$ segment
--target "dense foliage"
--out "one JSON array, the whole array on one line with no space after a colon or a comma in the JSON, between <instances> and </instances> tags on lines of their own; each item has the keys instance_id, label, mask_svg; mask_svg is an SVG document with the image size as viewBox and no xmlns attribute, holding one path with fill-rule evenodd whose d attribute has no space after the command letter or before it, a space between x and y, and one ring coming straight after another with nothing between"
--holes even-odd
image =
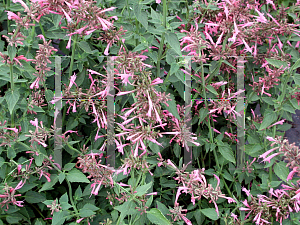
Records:
<instances>
[{"instance_id":1,"label":"dense foliage","mask_svg":"<svg viewBox=\"0 0 300 225\"><path fill-rule=\"evenodd\" d=\"M300 224L300 171L299 148L282 137L291 128L292 116L300 107L299 45L300 41L299 18L300 2L286 1L226 0L222 1L158 0L112 0L108 1L76 0L12 0L0 2L0 88L0 203L1 207L0 224L106 224L131 225L154 224L244 224ZM193 161L186 163L186 151L193 154ZM110 97L114 98L114 109L112 113L108 102ZM55 92L59 84L63 90L60 96ZM60 72L61 67L61 84L55 82ZM108 151L113 146L115 158ZM254 114L259 106L261 115Z\"/></svg>"}]
</instances>

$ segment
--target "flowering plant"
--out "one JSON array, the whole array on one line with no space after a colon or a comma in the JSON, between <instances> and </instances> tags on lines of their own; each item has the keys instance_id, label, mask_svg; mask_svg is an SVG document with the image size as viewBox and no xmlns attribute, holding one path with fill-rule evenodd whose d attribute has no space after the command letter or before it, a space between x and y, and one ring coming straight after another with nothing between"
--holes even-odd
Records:
<instances>
[{"instance_id":1,"label":"flowering plant","mask_svg":"<svg viewBox=\"0 0 300 225\"><path fill-rule=\"evenodd\" d=\"M298 146L284 138L285 132L291 128L292 114L300 110L299 9L300 2L236 0L208 1L132 0L128 1L38 0L8 0L0 3L0 58L0 180L0 224L104 224L108 225L135 224L241 224L300 224L300 166Z\"/></svg>"}]
</instances>

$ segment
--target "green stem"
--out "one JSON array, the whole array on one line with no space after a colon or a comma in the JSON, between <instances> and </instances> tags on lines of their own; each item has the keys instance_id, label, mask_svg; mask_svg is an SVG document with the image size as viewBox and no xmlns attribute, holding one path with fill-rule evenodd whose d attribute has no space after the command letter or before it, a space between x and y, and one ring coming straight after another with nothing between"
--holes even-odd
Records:
<instances>
[{"instance_id":1,"label":"green stem","mask_svg":"<svg viewBox=\"0 0 300 225\"><path fill-rule=\"evenodd\" d=\"M166 33L165 31L162 35L160 43L160 47L158 52L157 65L157 70L156 77L159 77L160 75L160 62L163 57L162 58L163 46L164 48L165 34ZM163 0L163 26L166 30L166 25L167 9L167 0Z\"/></svg>"},{"instance_id":2,"label":"green stem","mask_svg":"<svg viewBox=\"0 0 300 225\"><path fill-rule=\"evenodd\" d=\"M12 32L10 30L10 20L7 20L7 27L8 33ZM10 6L10 0L7 0L7 4L6 9L9 10Z\"/></svg>"},{"instance_id":3,"label":"green stem","mask_svg":"<svg viewBox=\"0 0 300 225\"><path fill-rule=\"evenodd\" d=\"M46 38L45 32L43 27L40 21L39 22L39 26L41 30L44 37Z\"/></svg>"},{"instance_id":4,"label":"green stem","mask_svg":"<svg viewBox=\"0 0 300 225\"><path fill-rule=\"evenodd\" d=\"M13 66L14 65L10 64L10 76L11 82L10 80L11 86L12 93L14 90L14 83L13 70ZM12 111L11 116L11 127L14 127L14 111Z\"/></svg>"},{"instance_id":5,"label":"green stem","mask_svg":"<svg viewBox=\"0 0 300 225\"><path fill-rule=\"evenodd\" d=\"M224 179L223 175L221 173L220 166L217 154L215 149L214 147L213 152L217 167L220 173L220 176L223 182L225 187L231 198L233 198L233 196L225 180ZM201 62L201 70L202 88L203 96L205 100L205 105L208 110L208 106L206 98L206 93L205 82L204 71L203 62ZM209 129L210 143L212 143L214 142L213 137L213 135L211 127L210 118L208 118L208 125ZM201 51L200 53L200 58L201 56Z\"/></svg>"},{"instance_id":6,"label":"green stem","mask_svg":"<svg viewBox=\"0 0 300 225\"><path fill-rule=\"evenodd\" d=\"M78 33L77 35L76 33L75 38L72 48L72 52L70 65L69 72L69 78L72 76L73 68L75 53L76 46L78 37Z\"/></svg>"},{"instance_id":7,"label":"green stem","mask_svg":"<svg viewBox=\"0 0 300 225\"><path fill-rule=\"evenodd\" d=\"M75 211L76 214L80 214L79 213L74 202L72 191L72 187L69 181L68 180L67 178L66 180L69 190L69 196L71 203L72 206ZM42 153L47 160L49 161L53 168L57 170L59 173L63 173L49 158L48 156Z\"/></svg>"},{"instance_id":8,"label":"green stem","mask_svg":"<svg viewBox=\"0 0 300 225\"><path fill-rule=\"evenodd\" d=\"M26 55L28 55L28 52L29 54L34 41L33 39L34 39L35 30L35 26L32 26L31 35L31 39L30 40L31 44L29 45L28 50ZM32 22L35 24L35 21Z\"/></svg>"},{"instance_id":9,"label":"green stem","mask_svg":"<svg viewBox=\"0 0 300 225\"><path fill-rule=\"evenodd\" d=\"M189 5L187 0L185 2L187 12L186 13L186 19L188 22L189 18Z\"/></svg>"}]
</instances>

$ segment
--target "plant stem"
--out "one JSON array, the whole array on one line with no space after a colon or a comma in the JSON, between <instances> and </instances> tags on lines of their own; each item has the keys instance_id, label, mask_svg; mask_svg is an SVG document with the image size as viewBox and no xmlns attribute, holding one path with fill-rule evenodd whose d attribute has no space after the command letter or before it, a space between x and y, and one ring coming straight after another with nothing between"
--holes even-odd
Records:
<instances>
[{"instance_id":1,"label":"plant stem","mask_svg":"<svg viewBox=\"0 0 300 225\"><path fill-rule=\"evenodd\" d=\"M214 147L213 152L214 156L218 170L219 170L220 176L223 182L225 187L231 198L233 198L233 196L221 172L219 163L217 154L215 149ZM206 97L205 80L204 75L204 71L203 62L201 62L201 71L202 85L202 89L203 95L205 102L205 106L208 110L208 107ZM210 118L208 118L208 126L209 130L210 142L212 144L214 142L213 137L212 131L211 127ZM201 51L200 53L200 58L201 56Z\"/></svg>"},{"instance_id":2,"label":"plant stem","mask_svg":"<svg viewBox=\"0 0 300 225\"><path fill-rule=\"evenodd\" d=\"M65 179L67 183L69 190L69 196L71 204L73 208L74 209L76 214L80 214L79 213L77 209L73 199L72 188L70 182L69 183L68 179ZM47 160L51 163L52 167L58 171L59 173L63 173L49 158L48 156L42 153Z\"/></svg>"},{"instance_id":3,"label":"plant stem","mask_svg":"<svg viewBox=\"0 0 300 225\"><path fill-rule=\"evenodd\" d=\"M160 75L160 62L163 57L162 58L163 46L164 48L165 34L166 33L164 30L164 34L163 32L160 42L160 47L158 52L157 65L157 70L156 77L158 78ZM166 25L167 9L167 0L163 0L163 26L166 30Z\"/></svg>"},{"instance_id":4,"label":"plant stem","mask_svg":"<svg viewBox=\"0 0 300 225\"><path fill-rule=\"evenodd\" d=\"M12 32L10 30L10 20L7 20L7 27L8 33ZM10 6L10 0L7 0L7 2L6 9L9 10Z\"/></svg>"},{"instance_id":5,"label":"plant stem","mask_svg":"<svg viewBox=\"0 0 300 225\"><path fill-rule=\"evenodd\" d=\"M31 35L31 40L30 38L31 43L28 48L27 54L26 54L27 56L29 52L30 54L30 52L32 45L35 32L35 26L32 26ZM33 24L35 24L35 21L33 21Z\"/></svg>"},{"instance_id":6,"label":"plant stem","mask_svg":"<svg viewBox=\"0 0 300 225\"><path fill-rule=\"evenodd\" d=\"M69 72L69 78L72 76L73 68L75 54L76 46L78 37L78 33L77 35L76 33L75 38L72 48L72 52L70 65Z\"/></svg>"},{"instance_id":7,"label":"plant stem","mask_svg":"<svg viewBox=\"0 0 300 225\"><path fill-rule=\"evenodd\" d=\"M40 20L39 22L39 26L41 30L44 37L46 38L45 32L43 26L42 27Z\"/></svg>"},{"instance_id":8,"label":"plant stem","mask_svg":"<svg viewBox=\"0 0 300 225\"><path fill-rule=\"evenodd\" d=\"M13 93L14 87L14 83L13 70L13 66L14 65L10 64L10 78L11 82L10 80L11 85L11 89ZM11 127L14 127L14 111L12 111L11 116Z\"/></svg>"}]
</instances>

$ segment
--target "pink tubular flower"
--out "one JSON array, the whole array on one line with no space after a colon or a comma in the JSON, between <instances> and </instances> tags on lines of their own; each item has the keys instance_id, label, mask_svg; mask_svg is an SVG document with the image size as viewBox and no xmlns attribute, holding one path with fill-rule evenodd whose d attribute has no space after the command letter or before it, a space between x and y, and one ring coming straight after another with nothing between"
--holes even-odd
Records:
<instances>
[{"instance_id":1,"label":"pink tubular flower","mask_svg":"<svg viewBox=\"0 0 300 225\"><path fill-rule=\"evenodd\" d=\"M18 2L24 7L25 11L25 12L29 12L30 11L27 5L21 0L13 0L13 3L17 3Z\"/></svg>"},{"instance_id":2,"label":"pink tubular flower","mask_svg":"<svg viewBox=\"0 0 300 225\"><path fill-rule=\"evenodd\" d=\"M263 13L259 12L257 9L256 7L255 10L259 15L260 16L253 16L257 18L256 21L259 22L263 23L267 23L269 21L264 17Z\"/></svg>"},{"instance_id":3,"label":"pink tubular flower","mask_svg":"<svg viewBox=\"0 0 300 225\"><path fill-rule=\"evenodd\" d=\"M14 13L10 11L6 11L8 16L8 19L11 20L16 20L21 22L22 20L19 16Z\"/></svg>"},{"instance_id":4,"label":"pink tubular flower","mask_svg":"<svg viewBox=\"0 0 300 225\"><path fill-rule=\"evenodd\" d=\"M4 194L0 194L0 198L4 198L4 200L0 203L1 207L2 208L5 204L7 209L5 209L6 212L8 208L8 204L11 203L14 205L21 207L23 207L22 203L25 201L16 201L16 198L14 198L22 195L20 194L15 194L15 191L22 188L25 183L21 180L15 188L9 187L6 183L3 189L5 192Z\"/></svg>"}]
</instances>

